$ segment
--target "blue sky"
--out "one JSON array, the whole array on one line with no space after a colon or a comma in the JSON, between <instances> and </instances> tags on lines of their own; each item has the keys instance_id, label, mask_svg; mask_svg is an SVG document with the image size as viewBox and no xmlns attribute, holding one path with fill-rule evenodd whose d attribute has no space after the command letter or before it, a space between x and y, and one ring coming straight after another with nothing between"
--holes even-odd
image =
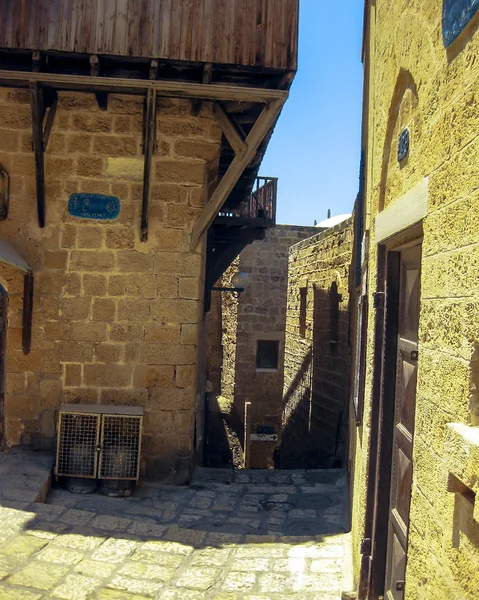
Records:
<instances>
[{"instance_id":1,"label":"blue sky","mask_svg":"<svg viewBox=\"0 0 479 600\"><path fill-rule=\"evenodd\" d=\"M326 218L328 208L335 214L351 212L358 188L362 99L362 70L361 55L363 0L343 0L337 3L325 0L300 0L299 69L291 90L290 97L283 110L259 171L262 175L279 177L278 207L277 223L312 225L314 220L320 221Z\"/></svg>"}]
</instances>

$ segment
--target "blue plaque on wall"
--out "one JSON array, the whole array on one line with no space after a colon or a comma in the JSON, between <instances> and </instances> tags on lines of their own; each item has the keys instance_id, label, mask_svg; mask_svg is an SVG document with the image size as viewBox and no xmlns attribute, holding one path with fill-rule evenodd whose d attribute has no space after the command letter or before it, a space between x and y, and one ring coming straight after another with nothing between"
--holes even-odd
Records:
<instances>
[{"instance_id":1,"label":"blue plaque on wall","mask_svg":"<svg viewBox=\"0 0 479 600\"><path fill-rule=\"evenodd\" d=\"M443 43L445 47L451 45L474 15L479 7L479 0L443 0L442 21Z\"/></svg>"},{"instance_id":2,"label":"blue plaque on wall","mask_svg":"<svg viewBox=\"0 0 479 600\"><path fill-rule=\"evenodd\" d=\"M117 197L100 194L80 193L75 193L70 196L68 204L68 211L70 215L81 218L99 220L112 220L118 217L120 210L120 201Z\"/></svg>"},{"instance_id":3,"label":"blue plaque on wall","mask_svg":"<svg viewBox=\"0 0 479 600\"><path fill-rule=\"evenodd\" d=\"M398 146L398 162L401 162L407 155L409 151L409 129L405 128L401 133L399 137Z\"/></svg>"}]
</instances>

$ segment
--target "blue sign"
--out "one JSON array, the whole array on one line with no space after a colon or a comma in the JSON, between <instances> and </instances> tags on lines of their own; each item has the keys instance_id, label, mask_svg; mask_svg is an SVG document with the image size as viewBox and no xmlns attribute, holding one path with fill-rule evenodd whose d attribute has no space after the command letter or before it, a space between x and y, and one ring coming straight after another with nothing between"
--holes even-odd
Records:
<instances>
[{"instance_id":1,"label":"blue sign","mask_svg":"<svg viewBox=\"0 0 479 600\"><path fill-rule=\"evenodd\" d=\"M118 217L120 210L120 201L117 197L99 194L79 193L75 193L70 196L68 204L68 211L70 215L81 218L100 220L112 220Z\"/></svg>"},{"instance_id":2,"label":"blue sign","mask_svg":"<svg viewBox=\"0 0 479 600\"><path fill-rule=\"evenodd\" d=\"M409 129L405 128L401 133L399 138L398 147L398 161L401 162L407 155L409 151Z\"/></svg>"},{"instance_id":3,"label":"blue sign","mask_svg":"<svg viewBox=\"0 0 479 600\"><path fill-rule=\"evenodd\" d=\"M479 0L443 0L442 21L443 44L446 48L451 45L474 15L479 7Z\"/></svg>"}]
</instances>

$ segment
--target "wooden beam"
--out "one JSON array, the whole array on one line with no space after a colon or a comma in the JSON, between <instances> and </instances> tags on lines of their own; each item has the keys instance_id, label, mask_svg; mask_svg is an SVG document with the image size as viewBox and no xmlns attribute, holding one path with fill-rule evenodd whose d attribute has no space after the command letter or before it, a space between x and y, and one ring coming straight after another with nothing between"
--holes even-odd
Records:
<instances>
[{"instance_id":1,"label":"wooden beam","mask_svg":"<svg viewBox=\"0 0 479 600\"><path fill-rule=\"evenodd\" d=\"M144 150L144 165L143 188L142 208L141 221L140 238L142 242L147 241L148 233L148 210L150 190L150 176L152 157L155 149L156 141L156 94L155 90L150 89L147 93L145 112L144 142L143 146Z\"/></svg>"},{"instance_id":2,"label":"wooden beam","mask_svg":"<svg viewBox=\"0 0 479 600\"><path fill-rule=\"evenodd\" d=\"M241 156L245 154L248 148L244 139L226 113L223 107L220 103L215 103L215 116L229 144L237 156Z\"/></svg>"},{"instance_id":3,"label":"wooden beam","mask_svg":"<svg viewBox=\"0 0 479 600\"><path fill-rule=\"evenodd\" d=\"M116 91L123 93L137 93L150 89L156 90L158 96L166 97L197 98L209 100L267 103L276 100L286 101L289 92L283 90L273 90L233 85L215 84L208 84L174 81L160 81L141 80L107 77L98 77L44 73L38 73L0 70L0 84L28 86L30 82L37 82L61 90Z\"/></svg>"},{"instance_id":4,"label":"wooden beam","mask_svg":"<svg viewBox=\"0 0 479 600\"><path fill-rule=\"evenodd\" d=\"M52 129L57 108L58 104L58 97L56 93L48 112L47 119L44 130L42 135L43 149L44 153L46 151L50 135Z\"/></svg>"},{"instance_id":5,"label":"wooden beam","mask_svg":"<svg viewBox=\"0 0 479 600\"><path fill-rule=\"evenodd\" d=\"M266 105L246 139L247 150L241 156L237 155L234 159L209 200L203 209L193 229L191 244L192 249L196 248L202 235L209 227L212 223L231 192L246 168L253 159L259 146L269 131L273 126L282 109L285 100L276 100Z\"/></svg>"},{"instance_id":6,"label":"wooden beam","mask_svg":"<svg viewBox=\"0 0 479 600\"><path fill-rule=\"evenodd\" d=\"M44 170L43 137L43 112L41 88L38 82L31 82L30 85L32 124L32 133L33 149L35 157L35 172L36 180L37 202L38 223L42 229L45 225L45 179Z\"/></svg>"}]
</instances>

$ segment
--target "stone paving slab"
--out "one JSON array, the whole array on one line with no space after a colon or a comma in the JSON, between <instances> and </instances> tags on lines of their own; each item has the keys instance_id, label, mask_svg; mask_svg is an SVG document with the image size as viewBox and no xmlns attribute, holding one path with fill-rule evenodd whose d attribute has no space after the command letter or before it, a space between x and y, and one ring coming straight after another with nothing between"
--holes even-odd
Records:
<instances>
[{"instance_id":1,"label":"stone paving slab","mask_svg":"<svg viewBox=\"0 0 479 600\"><path fill-rule=\"evenodd\" d=\"M48 504L20 502L4 505L0 502L0 600L60 599L73 600L143 600L147 598L162 600L275 600L282 598L293 600L339 600L341 590L348 588L343 568L349 534L344 533L345 478L343 473L327 474L294 471L290 476L280 471L277 485L271 473L242 472L228 481L218 481L204 472L190 487L178 488L148 484L131 498L113 499L95 495L77 496L60 489L53 490ZM315 501L315 495L302 491L301 486L317 484L331 486L318 492L318 498L328 496L330 503ZM324 519L321 511L339 507L331 520ZM239 508L249 500L256 511L242 513ZM182 519L186 516L200 518L184 527ZM296 518L291 516L291 511L315 511L301 514ZM259 491L254 487L267 484L271 491ZM229 485L236 485L233 499L228 489ZM140 507L145 511L141 516L131 511ZM225 516L216 527L216 514ZM210 504L205 508L200 498L207 498ZM295 488L278 492L284 485ZM271 511L269 504L283 506ZM259 523L258 528L251 525L253 519ZM283 532L291 529L295 532L290 535ZM257 485L254 477L262 478Z\"/></svg>"},{"instance_id":2,"label":"stone paving slab","mask_svg":"<svg viewBox=\"0 0 479 600\"><path fill-rule=\"evenodd\" d=\"M0 453L0 501L44 502L50 489L51 479L54 462L54 457L47 453L7 450Z\"/></svg>"}]
</instances>

